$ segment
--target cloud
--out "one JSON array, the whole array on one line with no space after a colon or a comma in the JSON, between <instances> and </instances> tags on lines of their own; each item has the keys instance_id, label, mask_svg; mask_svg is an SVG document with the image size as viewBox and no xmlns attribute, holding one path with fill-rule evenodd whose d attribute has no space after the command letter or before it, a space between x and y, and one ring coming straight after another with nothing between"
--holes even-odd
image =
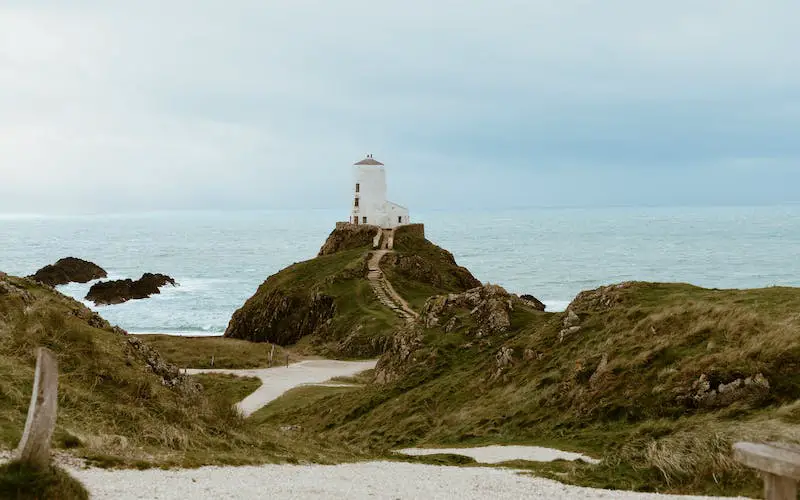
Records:
<instances>
[{"instance_id":1,"label":"cloud","mask_svg":"<svg viewBox=\"0 0 800 500\"><path fill-rule=\"evenodd\" d=\"M7 2L0 10L0 192L0 212L117 211L170 208L336 207L349 202L349 164L369 150L388 164L392 197L415 208L659 203L750 203L798 201L784 183L800 182L800 146L792 135L800 126L800 64L793 50L800 42L794 22L800 15L800 5L792 0L757 3L740 0L654 4L630 0L588 1L499 1L490 5L459 2L275 1L76 2Z\"/></svg>"}]
</instances>

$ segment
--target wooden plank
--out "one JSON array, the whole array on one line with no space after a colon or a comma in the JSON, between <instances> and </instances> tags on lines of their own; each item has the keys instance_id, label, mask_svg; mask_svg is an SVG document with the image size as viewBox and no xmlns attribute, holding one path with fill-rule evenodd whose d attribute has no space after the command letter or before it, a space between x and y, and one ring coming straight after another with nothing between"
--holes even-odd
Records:
<instances>
[{"instance_id":1,"label":"wooden plank","mask_svg":"<svg viewBox=\"0 0 800 500\"><path fill-rule=\"evenodd\" d=\"M800 479L800 451L790 445L779 444L781 445L742 442L734 444L733 449L735 459L747 466L771 474L796 480Z\"/></svg>"},{"instance_id":2,"label":"wooden plank","mask_svg":"<svg viewBox=\"0 0 800 500\"><path fill-rule=\"evenodd\" d=\"M764 492L766 500L797 500L797 481L791 478L777 476L769 473L764 473Z\"/></svg>"},{"instance_id":3,"label":"wooden plank","mask_svg":"<svg viewBox=\"0 0 800 500\"><path fill-rule=\"evenodd\" d=\"M56 357L48 348L38 348L33 390L25 427L16 455L19 460L35 468L46 469L50 467L50 453L51 441L56 422L57 408L58 371Z\"/></svg>"}]
</instances>

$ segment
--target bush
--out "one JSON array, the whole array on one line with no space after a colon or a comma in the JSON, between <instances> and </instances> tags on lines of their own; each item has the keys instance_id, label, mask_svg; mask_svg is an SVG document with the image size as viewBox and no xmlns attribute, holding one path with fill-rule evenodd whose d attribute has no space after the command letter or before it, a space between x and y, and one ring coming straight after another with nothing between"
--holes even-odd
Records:
<instances>
[{"instance_id":1,"label":"bush","mask_svg":"<svg viewBox=\"0 0 800 500\"><path fill-rule=\"evenodd\" d=\"M0 465L0 498L12 500L85 500L89 498L89 494L81 483L66 472L54 466L45 471L39 470L16 461Z\"/></svg>"}]
</instances>

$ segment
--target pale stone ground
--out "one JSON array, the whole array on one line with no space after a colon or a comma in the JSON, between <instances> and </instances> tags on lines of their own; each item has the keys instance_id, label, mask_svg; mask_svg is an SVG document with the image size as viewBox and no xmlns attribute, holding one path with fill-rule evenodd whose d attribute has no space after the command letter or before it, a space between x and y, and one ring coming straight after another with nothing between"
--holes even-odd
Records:
<instances>
[{"instance_id":1,"label":"pale stone ground","mask_svg":"<svg viewBox=\"0 0 800 500\"><path fill-rule=\"evenodd\" d=\"M306 360L294 364L264 369L187 369L188 374L218 373L235 375L245 377L256 377L262 381L262 386L253 393L240 402L237 406L246 418L276 399L289 390L298 386L321 384L335 377L343 377L352 376L360 372L374 368L377 360L352 362L329 360Z\"/></svg>"},{"instance_id":2,"label":"pale stone ground","mask_svg":"<svg viewBox=\"0 0 800 500\"><path fill-rule=\"evenodd\" d=\"M137 470L111 471L95 469L72 471L88 488L97 500L169 499L309 499L456 499L460 500L529 499L547 499L686 500L704 498L611 491L568 486L553 481L521 474L509 469L451 467L389 462L366 462L331 466L311 465L300 466L286 465L268 465L257 467L209 467L193 470Z\"/></svg>"},{"instance_id":3,"label":"pale stone ground","mask_svg":"<svg viewBox=\"0 0 800 500\"><path fill-rule=\"evenodd\" d=\"M452 454L470 457L480 463L495 464L515 460L524 460L540 462L548 462L556 460L582 460L589 463L599 463L599 460L581 454L534 446L488 446L473 448L412 448L397 450L396 453L413 456L440 454Z\"/></svg>"}]
</instances>

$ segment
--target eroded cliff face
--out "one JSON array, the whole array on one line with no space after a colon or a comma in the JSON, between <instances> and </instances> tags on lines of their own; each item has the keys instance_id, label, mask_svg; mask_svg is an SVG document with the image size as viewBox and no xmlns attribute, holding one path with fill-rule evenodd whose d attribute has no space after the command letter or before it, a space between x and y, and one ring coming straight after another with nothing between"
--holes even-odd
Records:
<instances>
[{"instance_id":1,"label":"eroded cliff face","mask_svg":"<svg viewBox=\"0 0 800 500\"><path fill-rule=\"evenodd\" d=\"M366 225L358 225L342 224L337 226L330 234L320 250L318 256L331 255L338 252L362 248L367 249L372 248L374 238L379 230L378 226Z\"/></svg>"},{"instance_id":2,"label":"eroded cliff face","mask_svg":"<svg viewBox=\"0 0 800 500\"><path fill-rule=\"evenodd\" d=\"M324 335L326 328L336 312L336 305L333 297L320 292L311 292L305 293L301 290L294 291L278 289L261 290L240 309L235 312L226 331L225 336L258 342L269 342L284 346L295 343L303 337L309 335Z\"/></svg>"}]
</instances>

